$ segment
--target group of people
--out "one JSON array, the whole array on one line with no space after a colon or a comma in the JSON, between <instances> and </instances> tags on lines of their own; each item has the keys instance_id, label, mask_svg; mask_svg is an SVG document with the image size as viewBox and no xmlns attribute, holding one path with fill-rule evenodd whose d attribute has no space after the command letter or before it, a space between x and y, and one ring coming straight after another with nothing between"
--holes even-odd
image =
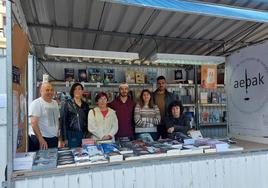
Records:
<instances>
[{"instance_id":1,"label":"group of people","mask_svg":"<svg viewBox=\"0 0 268 188\"><path fill-rule=\"evenodd\" d=\"M108 95L104 92L99 92L95 98L96 106L90 110L88 104L82 100L82 96L84 88L80 83L74 83L71 88L70 93L71 99L65 101L62 105L60 111L56 101L53 100L54 91L51 83L42 83L40 90L41 96L33 101L30 106L29 113L30 120L29 133L29 150L32 151L49 148L66 146L73 147L80 147L83 138L91 138L95 140L114 140L126 137L129 139L133 139L137 138L143 134L149 134L155 140L168 137L174 138L174 133L179 132L186 134L190 129L190 119L183 114L183 105L172 93L167 90L166 85L166 80L164 76L157 77L157 84L158 88L152 93L147 89L142 90L139 100L137 104L129 97L129 86L125 83L119 84L119 96L110 103L108 103Z\"/></svg>"}]
</instances>

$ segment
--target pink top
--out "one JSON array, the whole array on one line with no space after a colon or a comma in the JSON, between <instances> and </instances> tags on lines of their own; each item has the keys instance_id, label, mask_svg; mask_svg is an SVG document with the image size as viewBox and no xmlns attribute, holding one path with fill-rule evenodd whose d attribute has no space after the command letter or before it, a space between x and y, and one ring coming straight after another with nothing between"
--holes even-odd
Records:
<instances>
[{"instance_id":1,"label":"pink top","mask_svg":"<svg viewBox=\"0 0 268 188\"><path fill-rule=\"evenodd\" d=\"M108 109L107 109L103 111L101 111L101 112L104 118L105 118L108 112Z\"/></svg>"}]
</instances>

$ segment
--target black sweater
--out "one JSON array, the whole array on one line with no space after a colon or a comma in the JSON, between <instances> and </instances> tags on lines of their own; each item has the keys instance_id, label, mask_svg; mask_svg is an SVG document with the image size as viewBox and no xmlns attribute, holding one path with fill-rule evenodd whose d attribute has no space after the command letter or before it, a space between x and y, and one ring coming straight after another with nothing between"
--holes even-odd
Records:
<instances>
[{"instance_id":1,"label":"black sweater","mask_svg":"<svg viewBox=\"0 0 268 188\"><path fill-rule=\"evenodd\" d=\"M166 129L168 129L172 127L174 127L174 132L180 132L186 135L187 135L187 131L190 130L190 118L189 118L183 114L178 118L175 118L171 116L166 117L165 119L165 123Z\"/></svg>"}]
</instances>

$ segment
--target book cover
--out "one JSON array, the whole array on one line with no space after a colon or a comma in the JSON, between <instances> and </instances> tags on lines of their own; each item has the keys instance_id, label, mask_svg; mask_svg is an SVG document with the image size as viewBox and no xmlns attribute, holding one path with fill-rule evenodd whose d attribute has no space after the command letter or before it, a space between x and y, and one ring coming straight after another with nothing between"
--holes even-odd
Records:
<instances>
[{"instance_id":1,"label":"book cover","mask_svg":"<svg viewBox=\"0 0 268 188\"><path fill-rule=\"evenodd\" d=\"M73 151L74 158L75 162L80 162L80 163L84 161L85 161L85 162L89 160L89 154L88 150L84 147L82 148L75 148Z\"/></svg>"},{"instance_id":2,"label":"book cover","mask_svg":"<svg viewBox=\"0 0 268 188\"><path fill-rule=\"evenodd\" d=\"M115 70L113 69L103 69L104 75L104 83L114 83L115 81Z\"/></svg>"},{"instance_id":3,"label":"book cover","mask_svg":"<svg viewBox=\"0 0 268 188\"><path fill-rule=\"evenodd\" d=\"M39 150L36 154L32 168L32 170L45 170L53 168L56 168L57 162L57 154L58 156L57 148L49 148L51 149L43 150Z\"/></svg>"},{"instance_id":4,"label":"book cover","mask_svg":"<svg viewBox=\"0 0 268 188\"><path fill-rule=\"evenodd\" d=\"M227 103L227 97L225 92L221 93L220 97L221 95L220 100L221 98L220 103L225 104Z\"/></svg>"},{"instance_id":5,"label":"book cover","mask_svg":"<svg viewBox=\"0 0 268 188\"><path fill-rule=\"evenodd\" d=\"M46 150L40 150L37 152L34 160L37 162L51 160L56 160L57 158L57 154L58 152L57 148L50 148Z\"/></svg>"},{"instance_id":6,"label":"book cover","mask_svg":"<svg viewBox=\"0 0 268 188\"><path fill-rule=\"evenodd\" d=\"M85 69L78 69L78 78L79 82L88 82L87 75L87 70Z\"/></svg>"},{"instance_id":7,"label":"book cover","mask_svg":"<svg viewBox=\"0 0 268 188\"><path fill-rule=\"evenodd\" d=\"M82 139L82 146L87 145L94 145L95 144L95 140L91 138L86 138Z\"/></svg>"},{"instance_id":8,"label":"book cover","mask_svg":"<svg viewBox=\"0 0 268 188\"><path fill-rule=\"evenodd\" d=\"M110 162L122 161L123 159L123 155L120 153L118 148L117 145L116 145L112 143L102 143L101 145L103 152L107 158L108 158Z\"/></svg>"},{"instance_id":9,"label":"book cover","mask_svg":"<svg viewBox=\"0 0 268 188\"><path fill-rule=\"evenodd\" d=\"M219 96L217 92L211 92L211 103L217 104L218 102L219 104Z\"/></svg>"},{"instance_id":10,"label":"book cover","mask_svg":"<svg viewBox=\"0 0 268 188\"><path fill-rule=\"evenodd\" d=\"M135 75L135 79L136 83L140 84L144 84L145 82L145 76L143 72L136 72Z\"/></svg>"},{"instance_id":11,"label":"book cover","mask_svg":"<svg viewBox=\"0 0 268 188\"><path fill-rule=\"evenodd\" d=\"M208 93L206 92L200 92L200 103L205 104L209 103L208 102Z\"/></svg>"},{"instance_id":12,"label":"book cover","mask_svg":"<svg viewBox=\"0 0 268 188\"><path fill-rule=\"evenodd\" d=\"M117 152L111 152L107 154L107 158L109 159L109 162L114 162L123 161L123 155L121 153Z\"/></svg>"},{"instance_id":13,"label":"book cover","mask_svg":"<svg viewBox=\"0 0 268 188\"><path fill-rule=\"evenodd\" d=\"M207 88L216 89L217 85L217 65L201 65L201 87L203 88Z\"/></svg>"},{"instance_id":14,"label":"book cover","mask_svg":"<svg viewBox=\"0 0 268 188\"><path fill-rule=\"evenodd\" d=\"M101 146L104 154L105 153L106 154L112 152L119 152L118 146L112 143L102 143Z\"/></svg>"},{"instance_id":15,"label":"book cover","mask_svg":"<svg viewBox=\"0 0 268 188\"><path fill-rule=\"evenodd\" d=\"M158 72L149 72L151 71L147 72L147 83L150 84L155 84L156 83L157 73Z\"/></svg>"},{"instance_id":16,"label":"book cover","mask_svg":"<svg viewBox=\"0 0 268 188\"><path fill-rule=\"evenodd\" d=\"M185 81L186 73L184 69L176 69L178 70L174 70L174 80L177 81Z\"/></svg>"},{"instance_id":17,"label":"book cover","mask_svg":"<svg viewBox=\"0 0 268 188\"><path fill-rule=\"evenodd\" d=\"M212 118L211 116L211 122L216 123L220 123L221 121L220 112L217 110L213 110L211 113Z\"/></svg>"},{"instance_id":18,"label":"book cover","mask_svg":"<svg viewBox=\"0 0 268 188\"><path fill-rule=\"evenodd\" d=\"M87 145L83 146L87 149L89 155L89 159L92 161L95 161L106 160L103 154L102 149L100 145Z\"/></svg>"},{"instance_id":19,"label":"book cover","mask_svg":"<svg viewBox=\"0 0 268 188\"><path fill-rule=\"evenodd\" d=\"M209 121L209 112L205 111L206 112L202 112L201 117L201 122L204 123L208 123Z\"/></svg>"},{"instance_id":20,"label":"book cover","mask_svg":"<svg viewBox=\"0 0 268 188\"><path fill-rule=\"evenodd\" d=\"M139 140L143 140L141 141L145 142L149 143L154 141L149 133L142 133L138 135L137 138Z\"/></svg>"},{"instance_id":21,"label":"book cover","mask_svg":"<svg viewBox=\"0 0 268 188\"><path fill-rule=\"evenodd\" d=\"M135 71L125 71L125 79L126 83L130 83L131 84L135 83Z\"/></svg>"},{"instance_id":22,"label":"book cover","mask_svg":"<svg viewBox=\"0 0 268 188\"><path fill-rule=\"evenodd\" d=\"M191 138L196 139L203 138L203 137L200 130L193 130L189 131L189 134Z\"/></svg>"},{"instance_id":23,"label":"book cover","mask_svg":"<svg viewBox=\"0 0 268 188\"><path fill-rule=\"evenodd\" d=\"M25 153L16 153L14 160L14 170L31 170L32 168L33 163L35 156L36 153L34 152L29 152Z\"/></svg>"},{"instance_id":24,"label":"book cover","mask_svg":"<svg viewBox=\"0 0 268 188\"><path fill-rule=\"evenodd\" d=\"M93 83L98 82L102 82L103 80L103 73L101 69L97 68L88 68L88 78L89 82L95 82Z\"/></svg>"},{"instance_id":25,"label":"book cover","mask_svg":"<svg viewBox=\"0 0 268 188\"><path fill-rule=\"evenodd\" d=\"M74 70L73 68L64 68L64 80L67 81L71 82L75 81Z\"/></svg>"},{"instance_id":26,"label":"book cover","mask_svg":"<svg viewBox=\"0 0 268 188\"><path fill-rule=\"evenodd\" d=\"M70 166L68 167L72 166L75 166L75 162L73 153L71 149L66 148L66 150L59 151L58 154L57 168L60 168Z\"/></svg>"},{"instance_id":27,"label":"book cover","mask_svg":"<svg viewBox=\"0 0 268 188\"><path fill-rule=\"evenodd\" d=\"M56 168L57 164L57 160L56 159L54 160L38 161L34 161L32 168L32 170L46 170Z\"/></svg>"}]
</instances>

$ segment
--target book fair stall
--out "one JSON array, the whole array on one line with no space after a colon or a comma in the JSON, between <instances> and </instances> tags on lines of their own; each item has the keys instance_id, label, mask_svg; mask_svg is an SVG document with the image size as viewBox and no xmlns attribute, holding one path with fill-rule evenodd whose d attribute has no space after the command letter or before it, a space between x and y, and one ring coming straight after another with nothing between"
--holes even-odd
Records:
<instances>
[{"instance_id":1,"label":"book fair stall","mask_svg":"<svg viewBox=\"0 0 268 188\"><path fill-rule=\"evenodd\" d=\"M1 105L7 109L6 125L7 139L6 179L3 183L3 187L93 187L183 187L268 187L267 175L268 171L268 58L267 52L268 46L265 36L268 32L267 26L268 20L267 6L247 7L243 5L238 6L196 1L141 1L130 0L88 1L76 0L71 3L64 1L32 1L28 3L16 0L6 2L7 63L4 67L6 78L6 97L7 105ZM151 121L144 127L135 126L136 137L120 136L117 127L114 134L107 139L99 139L99 132L88 124L89 135L82 135L82 145L71 147L71 140L58 147L31 151L31 143L28 137L31 133L31 115L36 113L29 106L38 97L44 83L49 82L53 88L53 97L61 113L67 101L73 98L72 84L79 83L83 91L82 98L88 109L86 119L99 117L95 108L101 101L111 105L121 95L120 87L126 86L128 90L127 95L135 105L140 104L144 92L152 93L160 88L158 81L158 76L163 76L168 90L179 102L182 113L189 121L189 129L185 132L172 130L172 137L162 135L154 139L153 129L160 131ZM53 112L53 120L61 117ZM78 109L73 106L79 121ZM108 123L117 123L117 118ZM4 97L0 94L0 99L4 102ZM121 109L126 117L128 113ZM141 134L145 130L150 133ZM118 116L119 111L113 113ZM61 135L63 129L59 128Z\"/></svg>"}]
</instances>

